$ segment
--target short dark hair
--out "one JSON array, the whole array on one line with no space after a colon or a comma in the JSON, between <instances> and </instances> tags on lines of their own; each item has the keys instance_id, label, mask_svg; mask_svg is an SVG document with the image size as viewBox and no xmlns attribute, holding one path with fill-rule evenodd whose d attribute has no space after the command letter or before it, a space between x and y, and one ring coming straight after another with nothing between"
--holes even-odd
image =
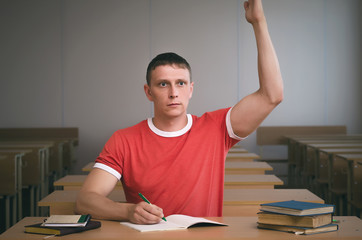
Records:
<instances>
[{"instance_id":1,"label":"short dark hair","mask_svg":"<svg viewBox=\"0 0 362 240\"><path fill-rule=\"evenodd\" d=\"M175 65L181 68L185 68L189 71L190 75L190 82L191 80L191 68L188 62L182 57L175 53L171 52L166 52L168 53L163 53L158 55L154 58L152 59L147 68L146 79L148 85L150 85L151 77L151 71L153 71L156 67L166 65Z\"/></svg>"}]
</instances>

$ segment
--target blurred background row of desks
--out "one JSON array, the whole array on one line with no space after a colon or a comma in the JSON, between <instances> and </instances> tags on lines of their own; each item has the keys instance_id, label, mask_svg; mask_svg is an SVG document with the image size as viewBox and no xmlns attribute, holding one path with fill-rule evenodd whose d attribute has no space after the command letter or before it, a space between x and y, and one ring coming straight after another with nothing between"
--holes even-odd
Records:
<instances>
[{"instance_id":1,"label":"blurred background row of desks","mask_svg":"<svg viewBox=\"0 0 362 240\"><path fill-rule=\"evenodd\" d=\"M362 172L360 163L362 160L362 134L358 133L351 134L347 132L346 126L272 126L268 127L259 127L257 131L257 142L261 149L275 147L285 146L287 155L285 162L288 167L287 180L285 185L289 188L303 188L308 189L329 203L337 205L337 215L353 215L360 216L362 207ZM261 152L261 158L263 159L267 156Z\"/></svg>"},{"instance_id":2,"label":"blurred background row of desks","mask_svg":"<svg viewBox=\"0 0 362 240\"><path fill-rule=\"evenodd\" d=\"M78 144L78 128L0 128L0 191L2 212L0 220L2 228L8 228L19 220L24 216L35 216L44 215L47 213L41 213L40 208L36 206L40 199L46 196L53 191L53 182L67 174L72 165L75 161L75 149Z\"/></svg>"}]
</instances>

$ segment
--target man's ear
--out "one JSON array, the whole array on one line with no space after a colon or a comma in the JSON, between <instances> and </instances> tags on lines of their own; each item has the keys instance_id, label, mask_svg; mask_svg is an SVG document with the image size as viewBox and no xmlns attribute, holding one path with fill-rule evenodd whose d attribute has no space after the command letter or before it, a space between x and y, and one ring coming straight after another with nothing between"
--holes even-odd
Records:
<instances>
[{"instance_id":1,"label":"man's ear","mask_svg":"<svg viewBox=\"0 0 362 240\"><path fill-rule=\"evenodd\" d=\"M146 95L146 97L150 100L148 101L153 101L153 98L151 92L150 86L147 84L145 84L144 87L144 91Z\"/></svg>"}]
</instances>

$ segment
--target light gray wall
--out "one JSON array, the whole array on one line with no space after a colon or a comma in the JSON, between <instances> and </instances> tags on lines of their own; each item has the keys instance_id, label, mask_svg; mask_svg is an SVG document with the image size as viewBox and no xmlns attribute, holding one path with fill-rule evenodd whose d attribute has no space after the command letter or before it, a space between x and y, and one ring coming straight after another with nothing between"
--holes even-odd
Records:
<instances>
[{"instance_id":1,"label":"light gray wall","mask_svg":"<svg viewBox=\"0 0 362 240\"><path fill-rule=\"evenodd\" d=\"M152 107L143 93L145 70L150 59L160 52L173 51L187 58L193 69L193 79L195 83L194 95L189 107L189 113L200 115L205 112L233 105L238 99L258 89L255 42L251 26L244 19L242 1L208 0L140 0L0 0L0 82L0 127L80 127L80 145L78 151L78 163L73 172L78 172L83 165L95 159L106 141L115 130L133 125L152 115ZM262 125L347 125L349 133L362 133L361 22L362 4L360 0L269 0L263 2L272 38L279 58L285 86L285 100L265 121ZM241 144L250 151L257 152L255 133Z\"/></svg>"}]
</instances>

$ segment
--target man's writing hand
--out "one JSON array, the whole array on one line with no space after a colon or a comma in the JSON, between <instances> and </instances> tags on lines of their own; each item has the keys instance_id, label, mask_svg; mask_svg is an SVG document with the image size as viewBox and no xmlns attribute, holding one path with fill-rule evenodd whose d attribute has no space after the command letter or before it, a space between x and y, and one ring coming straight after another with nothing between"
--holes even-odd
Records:
<instances>
[{"instance_id":1,"label":"man's writing hand","mask_svg":"<svg viewBox=\"0 0 362 240\"><path fill-rule=\"evenodd\" d=\"M129 218L130 222L138 224L152 224L159 223L162 219L163 216L164 218L163 211L160 207L159 207L155 205L146 203L147 202L140 202L140 203L132 205L129 209Z\"/></svg>"}]
</instances>

